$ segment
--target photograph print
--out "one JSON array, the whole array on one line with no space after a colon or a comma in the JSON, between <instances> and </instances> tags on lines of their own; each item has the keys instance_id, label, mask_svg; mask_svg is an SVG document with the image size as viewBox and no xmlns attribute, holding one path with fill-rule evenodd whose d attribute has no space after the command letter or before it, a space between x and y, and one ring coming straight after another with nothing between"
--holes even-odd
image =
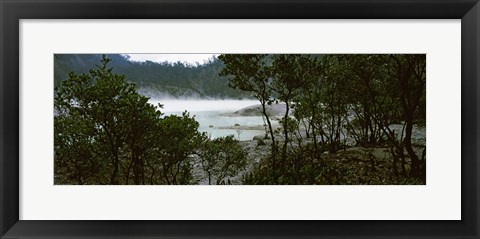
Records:
<instances>
[{"instance_id":1,"label":"photograph print","mask_svg":"<svg viewBox=\"0 0 480 239\"><path fill-rule=\"evenodd\" d=\"M426 54L54 54L54 185L426 185Z\"/></svg>"}]
</instances>

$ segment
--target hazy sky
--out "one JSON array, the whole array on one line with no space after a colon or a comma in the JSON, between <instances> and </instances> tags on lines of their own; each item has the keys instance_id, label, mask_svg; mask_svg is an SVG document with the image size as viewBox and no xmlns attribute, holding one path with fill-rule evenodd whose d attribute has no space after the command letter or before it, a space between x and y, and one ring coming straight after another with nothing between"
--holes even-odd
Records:
<instances>
[{"instance_id":1,"label":"hazy sky","mask_svg":"<svg viewBox=\"0 0 480 239\"><path fill-rule=\"evenodd\" d=\"M144 61L148 60L154 62L162 62L166 61L171 62L176 62L181 61L179 62L185 63L185 62L189 64L196 65L196 63L203 64L204 62L205 61L214 56L218 56L218 54L126 54L130 56L130 60L135 61Z\"/></svg>"}]
</instances>

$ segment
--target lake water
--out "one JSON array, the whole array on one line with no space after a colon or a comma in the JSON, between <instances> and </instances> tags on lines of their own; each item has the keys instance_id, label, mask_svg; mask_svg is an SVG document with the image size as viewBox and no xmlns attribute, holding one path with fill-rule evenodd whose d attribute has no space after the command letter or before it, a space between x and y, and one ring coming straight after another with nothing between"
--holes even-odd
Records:
<instances>
[{"instance_id":1,"label":"lake water","mask_svg":"<svg viewBox=\"0 0 480 239\"><path fill-rule=\"evenodd\" d=\"M200 123L199 131L205 132L212 138L223 137L229 135L234 135L235 138L239 140L251 140L254 136L266 134L263 125L265 124L261 116L221 116L222 113L231 113L246 107L259 104L259 102L255 100L150 100L150 103L155 104L161 103L164 107L161 111L166 115L181 115L186 109Z\"/></svg>"}]
</instances>

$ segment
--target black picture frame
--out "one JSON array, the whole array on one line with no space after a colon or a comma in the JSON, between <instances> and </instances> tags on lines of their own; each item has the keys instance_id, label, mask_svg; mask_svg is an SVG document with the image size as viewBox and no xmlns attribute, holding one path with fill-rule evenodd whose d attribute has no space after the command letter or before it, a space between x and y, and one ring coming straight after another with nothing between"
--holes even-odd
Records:
<instances>
[{"instance_id":1,"label":"black picture frame","mask_svg":"<svg viewBox=\"0 0 480 239\"><path fill-rule=\"evenodd\" d=\"M109 237L118 238L270 238L274 237L293 238L480 238L479 215L479 111L480 5L477 0L336 0L305 0L301 1L289 0L195 0L143 0L139 1L127 0L110 1L106 0L93 1L89 0L0 0L1 29L0 58L1 67L0 94L0 238L102 238ZM199 18L218 19L235 19L239 18L256 19L462 19L461 28L462 94L461 117L462 131L461 210L462 220L456 221L31 221L19 220L19 19L150 19L195 19Z\"/></svg>"}]
</instances>

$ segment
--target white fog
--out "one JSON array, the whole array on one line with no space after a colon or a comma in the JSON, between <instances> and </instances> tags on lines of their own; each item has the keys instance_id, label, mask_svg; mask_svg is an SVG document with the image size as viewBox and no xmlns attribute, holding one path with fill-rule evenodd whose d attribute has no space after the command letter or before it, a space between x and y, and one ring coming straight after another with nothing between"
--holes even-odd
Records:
<instances>
[{"instance_id":1,"label":"white fog","mask_svg":"<svg viewBox=\"0 0 480 239\"><path fill-rule=\"evenodd\" d=\"M199 132L206 132L211 138L215 138L232 135L239 140L250 140L255 136L265 134L264 126L264 122L261 116L223 115L227 113L233 113L247 107L260 104L255 100L200 100L188 99L184 100L168 99L163 100L155 99L151 99L150 103L156 105L160 102L163 106L162 112L166 115L172 115L170 114L180 115L186 110L200 123Z\"/></svg>"}]
</instances>

